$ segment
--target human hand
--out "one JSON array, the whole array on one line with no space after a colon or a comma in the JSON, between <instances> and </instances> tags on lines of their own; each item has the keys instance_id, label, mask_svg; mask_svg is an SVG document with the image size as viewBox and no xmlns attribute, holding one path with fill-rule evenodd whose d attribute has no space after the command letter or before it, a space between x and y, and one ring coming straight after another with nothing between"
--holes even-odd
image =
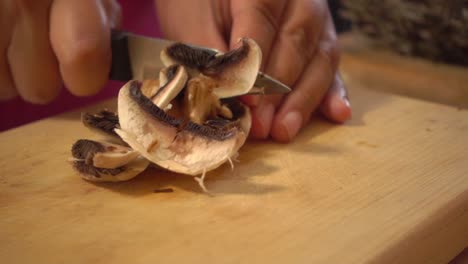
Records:
<instances>
[{"instance_id":1,"label":"human hand","mask_svg":"<svg viewBox=\"0 0 468 264\"><path fill-rule=\"evenodd\" d=\"M269 136L280 142L287 142L292 140L303 126L307 125L313 112L319 108L328 119L337 122L344 122L350 118L351 111L345 88L338 74L339 52L336 39L336 35L326 1L320 0L254 0L218 1L196 0L188 1L181 0L155 1L161 28L166 37L171 39L215 48L224 51L234 47L239 37L250 37L257 41L263 52L262 70L293 88L292 92L285 96L246 96L242 99L252 109L252 137L265 138Z\"/></svg>"},{"instance_id":2,"label":"human hand","mask_svg":"<svg viewBox=\"0 0 468 264\"><path fill-rule=\"evenodd\" d=\"M119 25L121 17L120 8L115 0L3 0L0 4L0 66L0 100L7 100L19 95L25 100L34 103L48 103L56 97L63 81L72 94L82 96L95 94L107 81L110 68L111 55L110 46L110 29Z\"/></svg>"}]
</instances>

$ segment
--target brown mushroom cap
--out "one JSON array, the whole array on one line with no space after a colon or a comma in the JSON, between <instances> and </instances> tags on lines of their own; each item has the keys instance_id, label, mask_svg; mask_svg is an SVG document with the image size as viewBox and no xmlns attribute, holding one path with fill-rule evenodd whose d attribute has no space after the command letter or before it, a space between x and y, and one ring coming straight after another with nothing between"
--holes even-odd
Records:
<instances>
[{"instance_id":1,"label":"brown mushroom cap","mask_svg":"<svg viewBox=\"0 0 468 264\"><path fill-rule=\"evenodd\" d=\"M191 73L192 77L198 73L202 74L211 78L215 84L214 93L220 98L226 98L241 95L247 93L254 85L262 60L262 53L260 48L253 39L243 38L240 41L240 47L226 53L218 53L209 49L199 48L179 43L174 44L168 47L161 52L161 59L166 66L177 64L181 64L191 69Z\"/></svg>"},{"instance_id":2,"label":"brown mushroom cap","mask_svg":"<svg viewBox=\"0 0 468 264\"><path fill-rule=\"evenodd\" d=\"M209 123L201 125L190 121L186 122L169 115L155 104L141 92L142 83L137 81L130 81L120 90L118 100L118 114L120 118L120 129L116 129L116 133L129 145L149 160L166 169L180 173L191 175L197 175L216 168L232 157L245 142L250 128L250 114L249 109L237 102L239 110L234 117L238 122L228 122L224 125L218 126Z\"/></svg>"}]
</instances>

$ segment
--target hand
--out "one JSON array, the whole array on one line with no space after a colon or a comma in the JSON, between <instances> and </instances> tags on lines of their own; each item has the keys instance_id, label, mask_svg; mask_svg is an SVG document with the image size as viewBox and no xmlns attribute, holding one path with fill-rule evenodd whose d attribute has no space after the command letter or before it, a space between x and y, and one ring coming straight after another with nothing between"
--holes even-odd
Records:
<instances>
[{"instance_id":1,"label":"hand","mask_svg":"<svg viewBox=\"0 0 468 264\"><path fill-rule=\"evenodd\" d=\"M222 0L218 1L196 0L188 1L180 0L155 1L162 31L170 39L211 47L224 51L235 46L239 37L250 37L257 41L263 51L263 61L262 70L293 88L292 92L286 96L247 96L242 100L251 107L253 119L251 134L257 138L265 138L269 136L278 141L283 142L291 141L302 127L307 125L313 112L318 108L328 119L342 123L351 117L351 111L345 88L337 72L339 57L336 35L326 0L240 0L232 1Z\"/></svg>"},{"instance_id":2,"label":"hand","mask_svg":"<svg viewBox=\"0 0 468 264\"><path fill-rule=\"evenodd\" d=\"M63 80L66 86L74 95L81 96L95 94L107 81L110 68L111 53L110 48L110 28L117 27L120 22L120 8L115 0L2 0L0 4L0 66L0 100L7 100L19 95L27 101L34 103L48 103L57 96Z\"/></svg>"}]
</instances>

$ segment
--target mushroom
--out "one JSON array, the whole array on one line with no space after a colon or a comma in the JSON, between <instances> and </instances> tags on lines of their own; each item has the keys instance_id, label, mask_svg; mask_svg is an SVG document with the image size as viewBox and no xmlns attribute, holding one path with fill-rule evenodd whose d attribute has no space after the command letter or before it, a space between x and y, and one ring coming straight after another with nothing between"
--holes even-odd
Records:
<instances>
[{"instance_id":1,"label":"mushroom","mask_svg":"<svg viewBox=\"0 0 468 264\"><path fill-rule=\"evenodd\" d=\"M233 99L226 103L231 109L235 109L232 120L223 119L205 120L202 125L186 119L173 117L156 105L142 93L141 88L145 82L131 81L120 90L118 100L118 114L120 118L120 129L116 129L116 133L128 144L146 158L159 166L175 172L191 175L199 175L216 168L233 157L244 143L249 132L251 119L249 110L238 101Z\"/></svg>"},{"instance_id":2,"label":"mushroom","mask_svg":"<svg viewBox=\"0 0 468 264\"><path fill-rule=\"evenodd\" d=\"M140 156L140 154L130 148L116 144L104 142L100 142L84 139L80 139L72 145L73 167L79 172L81 177L87 180L99 182L106 181L123 181L128 180L136 176L144 170L149 165L149 161Z\"/></svg>"},{"instance_id":3,"label":"mushroom","mask_svg":"<svg viewBox=\"0 0 468 264\"><path fill-rule=\"evenodd\" d=\"M160 55L166 67L159 72L159 80L150 79L141 81L131 80L120 89L118 97L118 116L107 111L95 115L83 114L83 121L86 125L107 135L116 135L125 143L117 144L87 140L77 140L72 149L74 166L81 174L83 178L94 181L118 181L130 179L145 169L150 161L158 166L174 172L195 176L201 174L201 178L195 178L206 192L203 182L206 172L217 168L227 161L231 163L246 140L251 127L251 117L249 109L234 97L246 93L252 89L260 66L261 58L261 50L253 40L244 38L240 40L239 48L223 54L214 50L199 48L178 43L166 48Z\"/></svg>"},{"instance_id":4,"label":"mushroom","mask_svg":"<svg viewBox=\"0 0 468 264\"><path fill-rule=\"evenodd\" d=\"M125 145L126 143L122 141L120 137L116 134L114 130L119 127L119 120L117 114L108 110L103 110L95 114L86 113L82 113L81 118L82 123L92 131L104 137L106 141L112 142L117 144L121 144Z\"/></svg>"},{"instance_id":5,"label":"mushroom","mask_svg":"<svg viewBox=\"0 0 468 264\"><path fill-rule=\"evenodd\" d=\"M192 78L199 74L209 76L214 83L214 93L220 98L226 98L241 95L247 93L254 85L262 60L262 53L260 48L253 39L246 38L239 39L240 47L224 54L213 50L196 47L180 43L174 44L168 47L161 52L161 59L165 66L180 64L186 66Z\"/></svg>"}]
</instances>

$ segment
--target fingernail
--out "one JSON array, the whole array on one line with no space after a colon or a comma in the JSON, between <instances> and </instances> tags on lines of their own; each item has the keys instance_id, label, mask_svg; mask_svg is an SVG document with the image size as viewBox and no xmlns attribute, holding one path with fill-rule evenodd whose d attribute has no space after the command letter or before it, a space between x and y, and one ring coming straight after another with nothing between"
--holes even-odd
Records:
<instances>
[{"instance_id":1,"label":"fingernail","mask_svg":"<svg viewBox=\"0 0 468 264\"><path fill-rule=\"evenodd\" d=\"M255 131L252 131L255 136L259 138L266 138L269 134L271 127L272 122L274 113L274 108L273 104L269 102L265 103L262 102L254 111L254 115L255 115L257 120L256 120L259 125L256 129L255 127L251 128Z\"/></svg>"},{"instance_id":2,"label":"fingernail","mask_svg":"<svg viewBox=\"0 0 468 264\"><path fill-rule=\"evenodd\" d=\"M342 100L343 104L344 105L346 109L342 112L344 112L344 121L351 119L352 114L352 110L350 102L347 96L344 96Z\"/></svg>"},{"instance_id":3,"label":"fingernail","mask_svg":"<svg viewBox=\"0 0 468 264\"><path fill-rule=\"evenodd\" d=\"M286 114L281 123L283 129L286 133L289 140L290 140L296 136L298 132L302 125L303 120L302 116L299 112L295 111L293 111Z\"/></svg>"},{"instance_id":4,"label":"fingernail","mask_svg":"<svg viewBox=\"0 0 468 264\"><path fill-rule=\"evenodd\" d=\"M342 97L342 100L345 106L348 106L346 107L351 108L351 105L348 97L346 95Z\"/></svg>"}]
</instances>

